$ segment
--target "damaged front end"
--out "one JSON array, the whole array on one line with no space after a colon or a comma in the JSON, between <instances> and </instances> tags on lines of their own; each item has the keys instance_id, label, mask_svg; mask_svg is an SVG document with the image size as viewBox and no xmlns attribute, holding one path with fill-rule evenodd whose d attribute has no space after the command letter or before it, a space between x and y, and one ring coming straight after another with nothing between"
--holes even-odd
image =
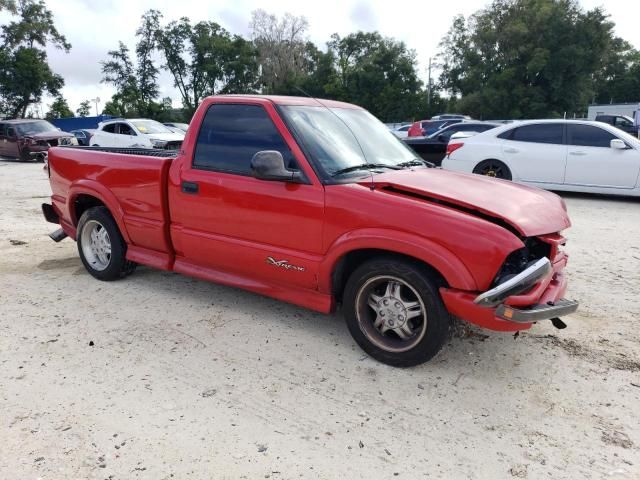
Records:
<instances>
[{"instance_id":1,"label":"damaged front end","mask_svg":"<svg viewBox=\"0 0 640 480\"><path fill-rule=\"evenodd\" d=\"M567 283L564 271L569 256L560 248L565 245L566 239L558 234L526 238L524 248L512 252L505 261L496 276L491 288L484 292L477 294L444 288L440 290L447 309L454 315L485 328L503 331L515 331L530 328L533 323L543 320L551 320L553 324L559 328L566 327L559 317L575 312L578 307L578 302L564 299Z\"/></svg>"}]
</instances>

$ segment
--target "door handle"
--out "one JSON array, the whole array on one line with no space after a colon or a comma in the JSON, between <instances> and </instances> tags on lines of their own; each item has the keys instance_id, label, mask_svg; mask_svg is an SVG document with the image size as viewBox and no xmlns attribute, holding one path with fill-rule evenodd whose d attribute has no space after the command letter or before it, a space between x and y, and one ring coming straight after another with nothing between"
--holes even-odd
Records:
<instances>
[{"instance_id":1,"label":"door handle","mask_svg":"<svg viewBox=\"0 0 640 480\"><path fill-rule=\"evenodd\" d=\"M182 181L181 186L181 190L183 193L190 194L197 194L199 189L198 183L192 182Z\"/></svg>"},{"instance_id":2,"label":"door handle","mask_svg":"<svg viewBox=\"0 0 640 480\"><path fill-rule=\"evenodd\" d=\"M571 150L570 155L578 156L582 156L586 155L586 152L582 151L572 151Z\"/></svg>"},{"instance_id":3,"label":"door handle","mask_svg":"<svg viewBox=\"0 0 640 480\"><path fill-rule=\"evenodd\" d=\"M505 148L504 151L506 153L518 153L519 151L518 149L512 148Z\"/></svg>"}]
</instances>

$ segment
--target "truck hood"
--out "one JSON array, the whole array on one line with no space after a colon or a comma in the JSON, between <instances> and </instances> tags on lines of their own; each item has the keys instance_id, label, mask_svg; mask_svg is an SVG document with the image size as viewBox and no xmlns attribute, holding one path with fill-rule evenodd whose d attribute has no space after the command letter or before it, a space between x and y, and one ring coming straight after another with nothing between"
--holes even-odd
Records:
<instances>
[{"instance_id":1,"label":"truck hood","mask_svg":"<svg viewBox=\"0 0 640 480\"><path fill-rule=\"evenodd\" d=\"M390 193L404 195L420 200L442 204L486 219L514 230L524 237L560 232L571 225L564 202L558 195L540 189L517 184L509 181L489 178L478 175L455 172L432 168L421 168L386 172L374 176L373 180L376 190L386 191ZM362 181L362 185L370 185L369 181Z\"/></svg>"},{"instance_id":2,"label":"truck hood","mask_svg":"<svg viewBox=\"0 0 640 480\"><path fill-rule=\"evenodd\" d=\"M48 140L64 138L74 137L74 135L70 133L59 131L53 131L49 132L45 132L34 134L24 135L37 140Z\"/></svg>"}]
</instances>

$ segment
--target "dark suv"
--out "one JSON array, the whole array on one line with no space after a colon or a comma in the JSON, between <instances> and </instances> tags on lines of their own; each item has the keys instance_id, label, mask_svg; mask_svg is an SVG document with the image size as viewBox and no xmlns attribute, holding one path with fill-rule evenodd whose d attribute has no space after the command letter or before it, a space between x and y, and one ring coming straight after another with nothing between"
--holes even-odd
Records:
<instances>
[{"instance_id":1,"label":"dark suv","mask_svg":"<svg viewBox=\"0 0 640 480\"><path fill-rule=\"evenodd\" d=\"M606 123L614 126L632 135L637 136L638 134L638 127L634 125L633 119L627 116L619 115L599 115L595 117L595 121Z\"/></svg>"},{"instance_id":2,"label":"dark suv","mask_svg":"<svg viewBox=\"0 0 640 480\"><path fill-rule=\"evenodd\" d=\"M43 154L47 152L50 146L67 145L77 145L78 143L73 134L61 131L45 120L35 119L16 119L12 120L0 120L0 157L5 157L18 159L22 161L27 161L33 159L37 159L38 154Z\"/></svg>"}]
</instances>

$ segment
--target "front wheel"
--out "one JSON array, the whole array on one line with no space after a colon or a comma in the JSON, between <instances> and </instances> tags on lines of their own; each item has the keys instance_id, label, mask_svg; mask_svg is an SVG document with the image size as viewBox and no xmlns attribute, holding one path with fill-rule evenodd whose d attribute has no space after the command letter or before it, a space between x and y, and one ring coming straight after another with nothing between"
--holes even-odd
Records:
<instances>
[{"instance_id":1,"label":"front wheel","mask_svg":"<svg viewBox=\"0 0 640 480\"><path fill-rule=\"evenodd\" d=\"M78 223L77 232L77 242L79 254L84 265L88 272L97 279L109 281L124 277L134 271L136 264L126 259L126 243L123 238L114 219L105 207L93 207L84 212Z\"/></svg>"},{"instance_id":2,"label":"front wheel","mask_svg":"<svg viewBox=\"0 0 640 480\"><path fill-rule=\"evenodd\" d=\"M508 180L512 180L512 175L510 170L507 165L500 161L491 159L492 160L485 160L481 162L474 168L473 173L491 177L494 178L498 178Z\"/></svg>"},{"instance_id":3,"label":"front wheel","mask_svg":"<svg viewBox=\"0 0 640 480\"><path fill-rule=\"evenodd\" d=\"M401 367L409 367L426 362L438 353L447 338L451 319L439 295L437 278L421 266L407 260L390 257L374 259L363 264L355 270L348 280L343 297L346 323L354 339L362 349L374 358L389 365Z\"/></svg>"}]
</instances>

